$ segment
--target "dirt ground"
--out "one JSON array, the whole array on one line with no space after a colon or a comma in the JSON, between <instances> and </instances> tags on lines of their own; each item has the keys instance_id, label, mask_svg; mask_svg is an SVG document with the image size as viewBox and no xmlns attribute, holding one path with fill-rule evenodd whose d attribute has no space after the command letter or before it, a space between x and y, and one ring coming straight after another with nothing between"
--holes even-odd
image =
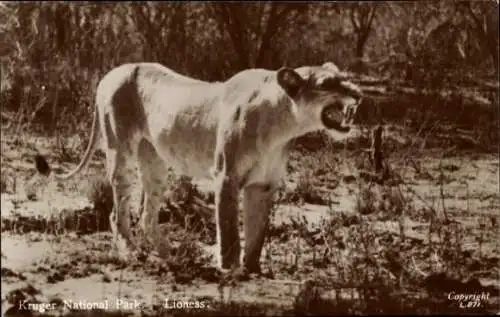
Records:
<instances>
[{"instance_id":1,"label":"dirt ground","mask_svg":"<svg viewBox=\"0 0 500 317\"><path fill-rule=\"evenodd\" d=\"M77 225L78 214L88 214L97 208L89 192L96 180L104 174L103 159L96 156L88 171L65 183L44 179L36 175L33 166L34 148L46 154L55 149L52 139L30 136L17 141L2 132L1 145L1 195L2 311L5 316L36 315L97 315L121 313L128 315L281 315L367 313L499 313L499 307L499 172L498 156L491 154L422 150L410 154L405 150L393 151L389 160L392 172L390 184L370 184L359 181L359 172L364 163L359 152L332 149L310 154L294 152L289 165L289 173L274 208L271 227L262 258L263 276L251 276L245 280L223 277L214 269L213 254L214 250L213 227L209 221L204 225L207 232L182 230L166 221L162 223L165 239L174 245L169 258L124 262L117 259L111 250L111 233L100 229L88 219ZM71 150L65 159L58 150L47 156L54 166L68 171L78 160L82 151ZM206 207L213 207L211 199L205 198ZM210 184L199 183L200 192Z\"/></svg>"}]
</instances>

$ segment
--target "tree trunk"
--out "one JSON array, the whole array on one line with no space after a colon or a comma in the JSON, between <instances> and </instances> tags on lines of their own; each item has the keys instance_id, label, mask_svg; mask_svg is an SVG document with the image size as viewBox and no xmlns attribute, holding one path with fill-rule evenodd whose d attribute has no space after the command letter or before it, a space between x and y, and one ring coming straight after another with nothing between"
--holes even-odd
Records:
<instances>
[{"instance_id":1,"label":"tree trunk","mask_svg":"<svg viewBox=\"0 0 500 317\"><path fill-rule=\"evenodd\" d=\"M364 34L359 34L358 32L356 47L356 55L357 59L361 61L363 59L364 55L364 50L366 42L367 36Z\"/></svg>"}]
</instances>

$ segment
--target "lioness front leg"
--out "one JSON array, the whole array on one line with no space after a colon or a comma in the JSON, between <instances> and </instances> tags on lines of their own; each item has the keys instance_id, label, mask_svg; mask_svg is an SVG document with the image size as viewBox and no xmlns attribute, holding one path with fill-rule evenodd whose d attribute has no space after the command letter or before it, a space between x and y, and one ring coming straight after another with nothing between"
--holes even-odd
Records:
<instances>
[{"instance_id":1,"label":"lioness front leg","mask_svg":"<svg viewBox=\"0 0 500 317\"><path fill-rule=\"evenodd\" d=\"M249 273L260 273L260 257L264 242L269 222L269 216L272 205L272 199L274 191L270 185L262 184L253 184L244 188L243 195L244 230L245 240L245 246L244 265Z\"/></svg>"},{"instance_id":2,"label":"lioness front leg","mask_svg":"<svg viewBox=\"0 0 500 317\"><path fill-rule=\"evenodd\" d=\"M221 173L218 177L217 181L218 185L215 194L216 215L217 235L217 246L220 253L217 255L219 268L228 269L239 267L240 263L240 255L241 251L238 226L238 197L239 191L237 182L234 178Z\"/></svg>"}]
</instances>

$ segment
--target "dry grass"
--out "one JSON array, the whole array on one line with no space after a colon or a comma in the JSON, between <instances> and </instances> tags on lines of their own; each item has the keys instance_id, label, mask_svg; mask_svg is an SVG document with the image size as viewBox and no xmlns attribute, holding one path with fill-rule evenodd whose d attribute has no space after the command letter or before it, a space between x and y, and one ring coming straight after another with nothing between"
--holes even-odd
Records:
<instances>
[{"instance_id":1,"label":"dry grass","mask_svg":"<svg viewBox=\"0 0 500 317\"><path fill-rule=\"evenodd\" d=\"M14 236L31 241L45 240L62 252L44 258L48 266L32 265L25 269L10 266L2 270L2 283L8 286L17 281L43 277L45 282L32 287L36 290L16 287L6 293L5 305L16 303L21 298L42 302L48 301L41 295L67 280L78 282L99 275L102 282L90 282L136 288L152 278L163 286L151 293L160 292L165 287L174 294L193 294L192 298L210 298L210 309L194 311L177 310L176 315L288 315L377 314L484 313L493 312L498 299L498 288L487 282L498 280L499 249L494 234L498 229L498 215L492 212L499 203L498 196L487 186L480 186L498 170L498 164L489 166L489 161L437 158L431 154L413 153L410 160L396 152L387 161L390 171L382 183L365 179L360 172L372 169L368 158L355 152L331 148L312 153L294 152L288 169L290 174L277 198L263 258L264 279L254 277L222 276L213 268L213 259L207 249L214 245L213 194L201 192L187 177L172 178L172 187L166 194L160 217L166 242L162 260L147 256L125 263L110 254L109 216L112 206L109 184L100 177L94 177L84 191L77 186L56 184L45 190L52 195L86 195L89 203L81 208L69 208L44 214L22 212L33 204L44 202L44 190L35 200L8 197L30 178L29 171L14 167L15 160L2 160L3 197L15 205L12 213L7 214L2 206L2 237ZM484 292L490 294L490 300L466 311L447 297L451 292L467 294ZM162 306L145 306L142 315L170 315ZM195 295L201 284L211 289L212 295ZM13 188L3 175L17 176L17 185ZM259 301L271 297L276 293L282 295L280 300ZM77 315L85 312L74 312L65 315ZM92 315L104 312L86 311ZM57 204L47 205L54 210ZM110 309L105 314L114 315Z\"/></svg>"}]
</instances>

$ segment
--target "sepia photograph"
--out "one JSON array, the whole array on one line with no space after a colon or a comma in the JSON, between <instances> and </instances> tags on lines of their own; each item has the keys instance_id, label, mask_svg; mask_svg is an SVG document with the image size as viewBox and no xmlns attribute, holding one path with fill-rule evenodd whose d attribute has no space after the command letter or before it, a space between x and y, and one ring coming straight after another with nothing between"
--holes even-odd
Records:
<instances>
[{"instance_id":1,"label":"sepia photograph","mask_svg":"<svg viewBox=\"0 0 500 317\"><path fill-rule=\"evenodd\" d=\"M406 1L50 1L0 1L1 251L1 317L98 316L307 316L374 315L500 315L500 308L499 37L499 0Z\"/></svg>"}]
</instances>

